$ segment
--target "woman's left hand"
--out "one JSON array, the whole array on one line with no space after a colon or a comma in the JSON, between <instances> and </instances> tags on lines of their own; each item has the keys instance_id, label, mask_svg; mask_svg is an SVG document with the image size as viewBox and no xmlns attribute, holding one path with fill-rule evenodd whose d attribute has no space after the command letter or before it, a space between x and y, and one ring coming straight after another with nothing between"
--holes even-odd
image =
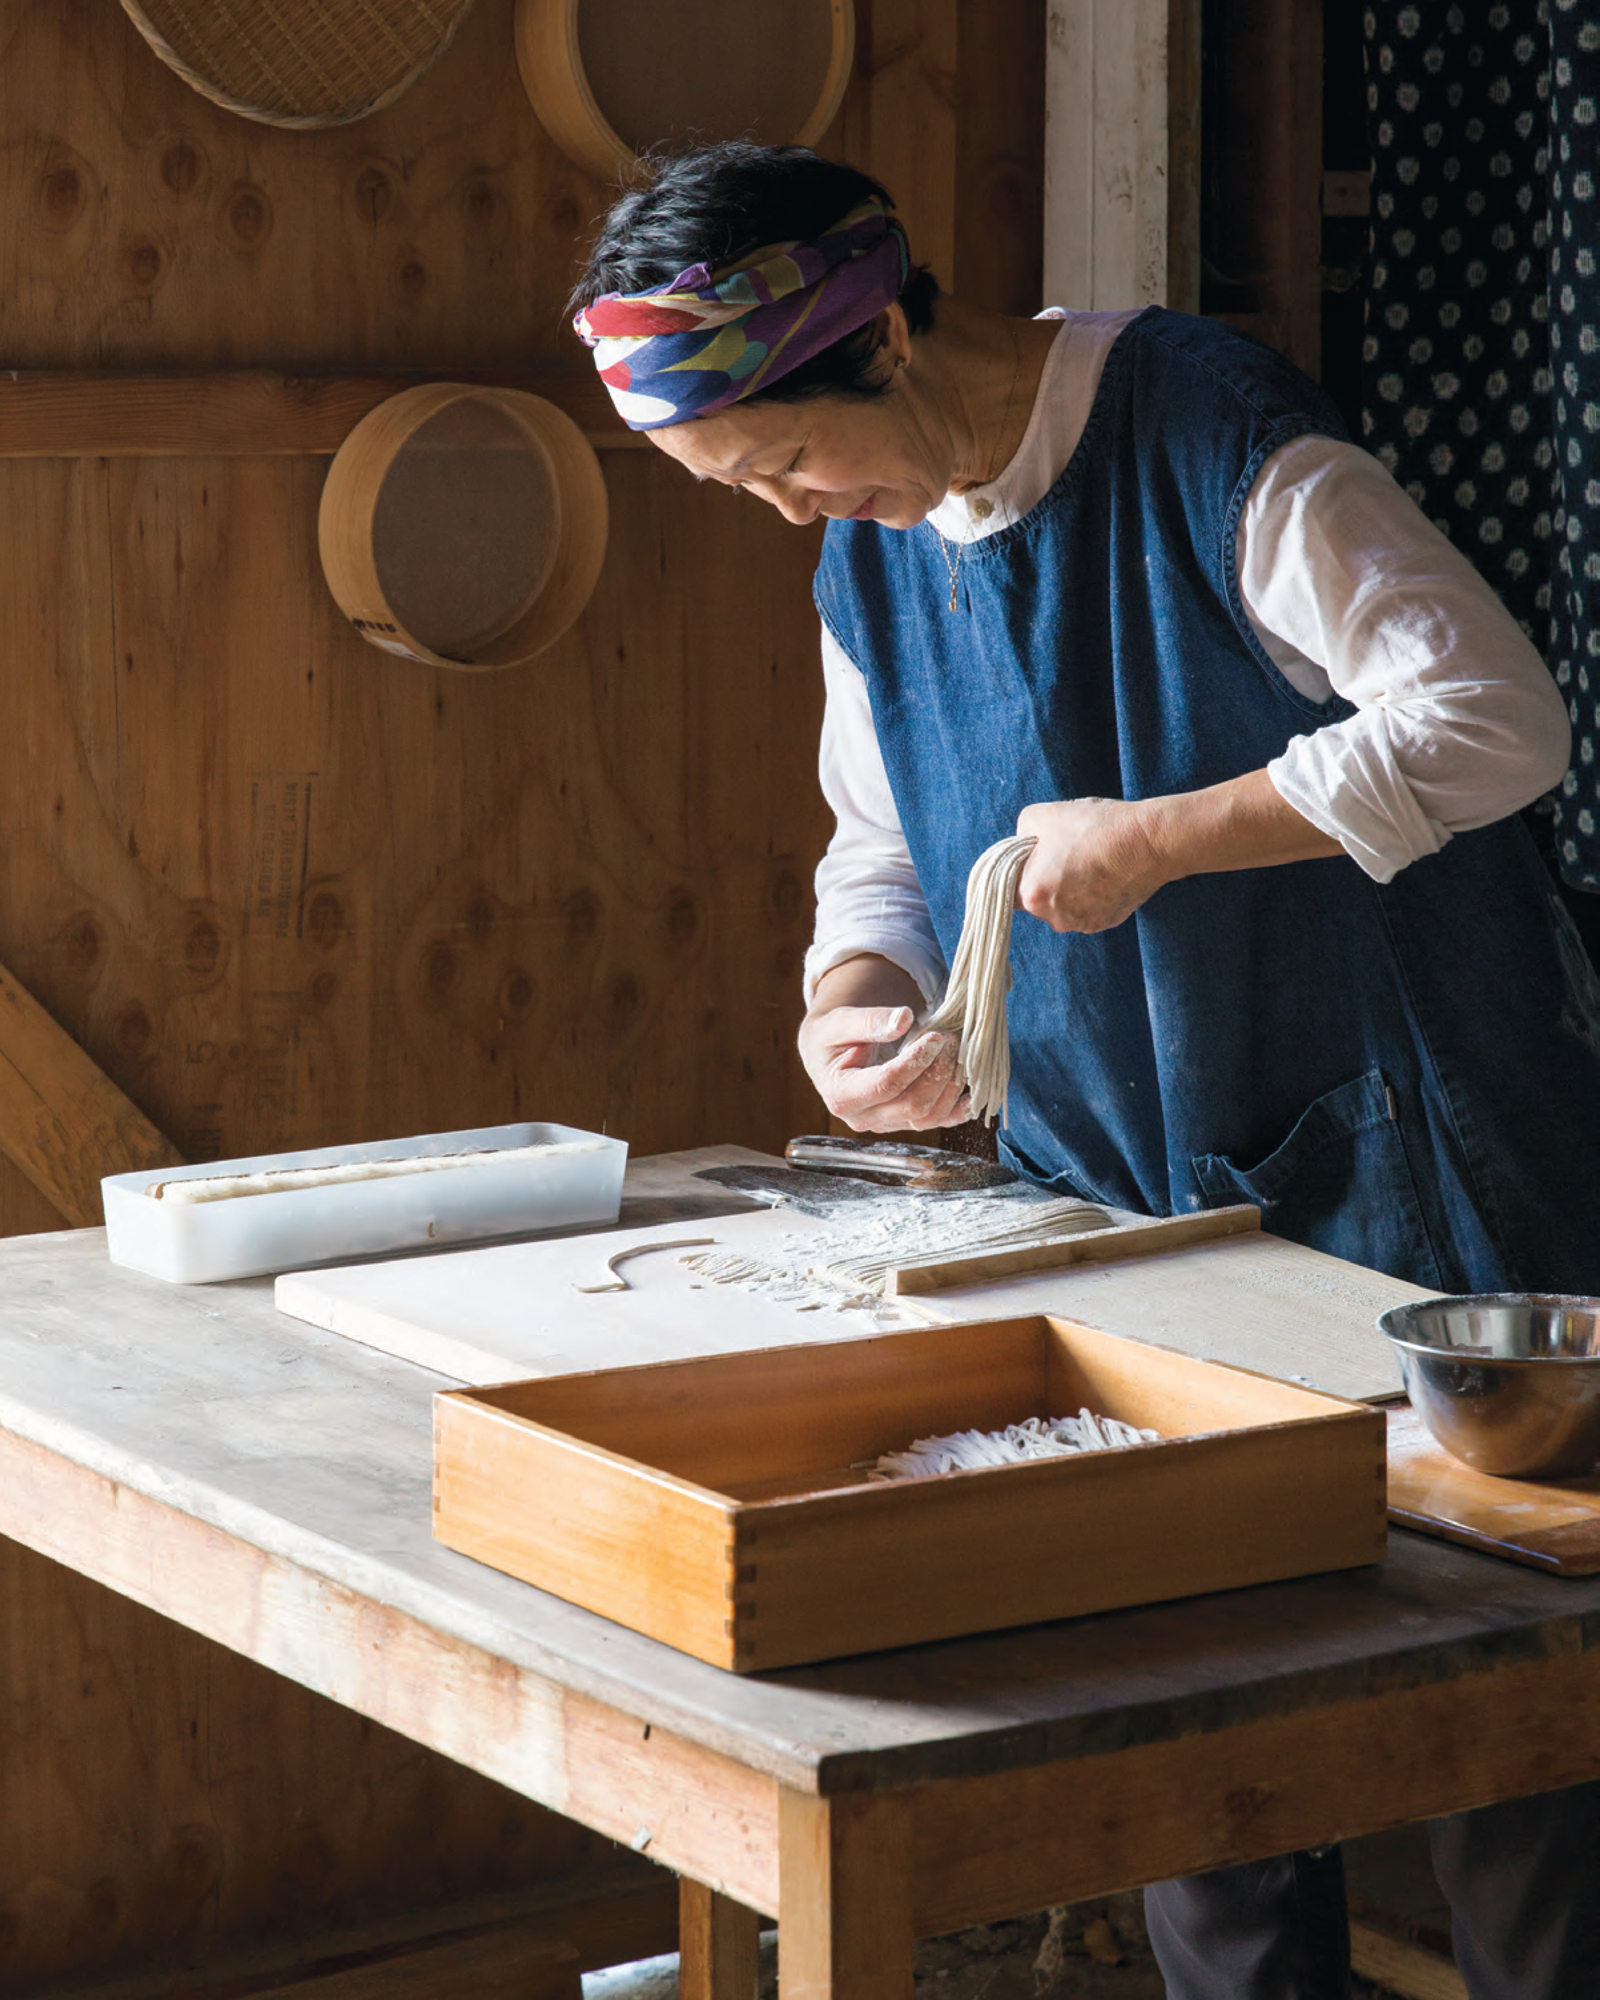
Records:
<instances>
[{"instance_id":1,"label":"woman's left hand","mask_svg":"<svg viewBox=\"0 0 1600 2000\"><path fill-rule=\"evenodd\" d=\"M1018 904L1058 932L1099 932L1120 924L1166 884L1190 875L1271 866L1340 855L1340 842L1308 821L1280 796L1264 768L1192 793L1160 796L1133 802L1094 798L1029 805L1018 815L1017 832L1038 839L1018 884Z\"/></svg>"},{"instance_id":2,"label":"woman's left hand","mask_svg":"<svg viewBox=\"0 0 1600 2000\"><path fill-rule=\"evenodd\" d=\"M1142 804L1097 798L1028 805L1018 817L1017 832L1037 839L1019 882L1018 905L1059 932L1099 932L1119 925L1169 879L1149 836Z\"/></svg>"}]
</instances>

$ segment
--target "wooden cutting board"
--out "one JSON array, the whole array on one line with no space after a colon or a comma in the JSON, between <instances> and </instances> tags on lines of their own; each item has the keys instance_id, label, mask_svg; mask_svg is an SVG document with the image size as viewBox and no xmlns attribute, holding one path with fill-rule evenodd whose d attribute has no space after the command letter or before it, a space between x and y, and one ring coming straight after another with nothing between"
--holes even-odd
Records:
<instances>
[{"instance_id":1,"label":"wooden cutting board","mask_svg":"<svg viewBox=\"0 0 1600 2000\"><path fill-rule=\"evenodd\" d=\"M1389 1412L1388 1447L1389 1517L1394 1523L1550 1572L1576 1576L1600 1573L1600 1473L1553 1483L1498 1478L1474 1471L1439 1448L1409 1404Z\"/></svg>"}]
</instances>

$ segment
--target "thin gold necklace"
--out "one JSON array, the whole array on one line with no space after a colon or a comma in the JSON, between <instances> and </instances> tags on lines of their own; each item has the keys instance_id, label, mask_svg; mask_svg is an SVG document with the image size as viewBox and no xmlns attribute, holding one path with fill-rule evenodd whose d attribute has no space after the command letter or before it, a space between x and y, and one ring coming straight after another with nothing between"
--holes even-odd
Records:
<instances>
[{"instance_id":1,"label":"thin gold necklace","mask_svg":"<svg viewBox=\"0 0 1600 2000\"><path fill-rule=\"evenodd\" d=\"M949 612L953 614L957 609L959 573L968 539L964 536L957 544L957 552L953 561L950 555L948 542L941 529L934 523L950 583ZM1001 425L1000 442L1003 447L1011 416L1021 372L1023 354L1020 338L1013 330L1015 356L1013 372ZM987 478L981 484L991 485L1000 468L995 468L991 459L991 468Z\"/></svg>"}]
</instances>

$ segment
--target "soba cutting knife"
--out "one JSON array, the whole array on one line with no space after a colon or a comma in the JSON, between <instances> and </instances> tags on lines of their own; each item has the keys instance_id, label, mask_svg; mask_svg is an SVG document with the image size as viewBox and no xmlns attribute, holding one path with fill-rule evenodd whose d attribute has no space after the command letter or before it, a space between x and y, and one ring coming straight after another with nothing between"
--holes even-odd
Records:
<instances>
[{"instance_id":1,"label":"soba cutting knife","mask_svg":"<svg viewBox=\"0 0 1600 2000\"><path fill-rule=\"evenodd\" d=\"M785 1157L792 1166L816 1172L837 1174L918 1193L974 1190L1012 1184L1018 1177L1000 1163L947 1149L899 1142L867 1142L825 1134L796 1137L787 1142Z\"/></svg>"},{"instance_id":2,"label":"soba cutting knife","mask_svg":"<svg viewBox=\"0 0 1600 2000\"><path fill-rule=\"evenodd\" d=\"M901 1195L918 1196L1015 1188L1020 1196L1029 1193L1009 1170L995 1163L943 1149L890 1142L867 1143L811 1134L788 1142L786 1163L732 1165L698 1170L695 1177L762 1200L778 1197L808 1215L831 1216L862 1203Z\"/></svg>"}]
</instances>

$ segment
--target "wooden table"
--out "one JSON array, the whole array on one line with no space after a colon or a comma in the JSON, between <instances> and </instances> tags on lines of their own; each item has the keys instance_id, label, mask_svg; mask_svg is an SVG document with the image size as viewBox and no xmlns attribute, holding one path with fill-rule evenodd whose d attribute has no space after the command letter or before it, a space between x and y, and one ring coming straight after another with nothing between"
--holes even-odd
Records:
<instances>
[{"instance_id":1,"label":"wooden table","mask_svg":"<svg viewBox=\"0 0 1600 2000\"><path fill-rule=\"evenodd\" d=\"M730 1677L435 1546L429 1532L431 1374L278 1315L267 1280L183 1290L112 1268L96 1231L0 1243L0 1532L682 1873L686 2000L747 2000L758 1911L778 1916L784 2000L910 1995L913 1937L1572 1782L1600 1774L1600 1580L1557 1580L1402 1533L1376 1568L757 1678ZM675 1201L646 1171L627 1221L663 1215Z\"/></svg>"}]
</instances>

